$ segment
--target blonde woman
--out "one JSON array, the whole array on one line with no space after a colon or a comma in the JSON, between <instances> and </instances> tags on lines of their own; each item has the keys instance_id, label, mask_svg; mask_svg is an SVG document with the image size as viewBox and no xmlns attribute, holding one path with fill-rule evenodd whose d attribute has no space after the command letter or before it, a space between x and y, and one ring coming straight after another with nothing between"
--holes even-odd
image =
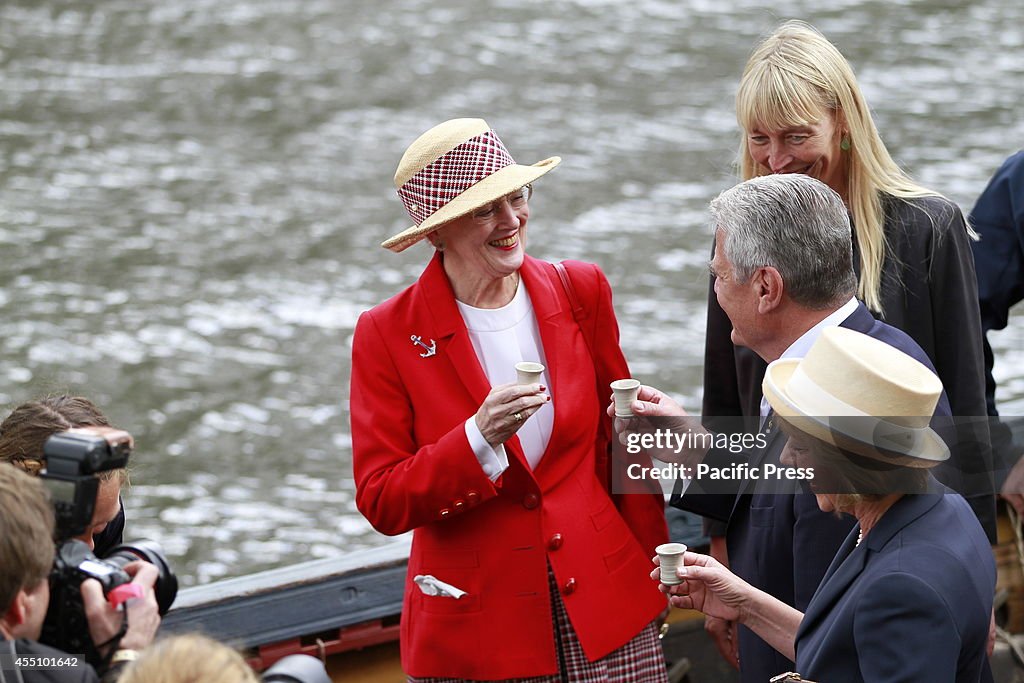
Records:
<instances>
[{"instance_id":1,"label":"blonde woman","mask_svg":"<svg viewBox=\"0 0 1024 683\"><path fill-rule=\"evenodd\" d=\"M826 183L842 197L852 217L859 270L858 297L880 318L908 333L928 353L949 393L954 415L985 415L980 323L969 230L958 207L941 195L918 184L896 165L882 141L849 63L823 35L805 22L791 21L783 24L754 50L743 73L736 99L737 119L743 131L739 157L742 180L773 173L806 173ZM706 352L706 375L704 415L756 415L764 367L735 369L746 357L734 357L732 345L723 336L731 327L712 296ZM739 383L721 381L730 368Z\"/></svg>"},{"instance_id":2,"label":"blonde woman","mask_svg":"<svg viewBox=\"0 0 1024 683\"><path fill-rule=\"evenodd\" d=\"M957 205L915 182L896 165L882 142L849 63L823 35L805 22L787 21L754 49L743 74L736 97L737 119L744 133L740 148L741 179L776 173L804 173L825 182L843 198L854 224L855 260L859 270L858 297L882 320L908 333L927 352L947 390L954 416L985 416L984 367L977 290L969 230ZM765 366L751 351L732 347L728 318L711 295L705 353L704 416L758 415L761 400L760 383ZM969 501L990 533L992 497ZM987 465L979 462L977 472L989 471Z\"/></svg>"},{"instance_id":3,"label":"blonde woman","mask_svg":"<svg viewBox=\"0 0 1024 683\"><path fill-rule=\"evenodd\" d=\"M823 181L841 196L852 218L859 297L876 317L910 335L931 359L947 391L954 417L986 415L982 339L974 265L970 247L971 232L956 204L913 181L893 160L880 137L851 67L836 47L812 26L796 20L782 24L755 48L746 65L736 96L737 120L743 132L738 158L742 180L769 174L802 173ZM761 398L761 384L766 365L751 349L733 346L731 322L715 298L713 276L709 293L702 414L706 418L763 415L768 411ZM992 542L995 534L994 496L989 478L992 468L987 447L957 448L957 472L949 471L944 480L964 494ZM735 663L737 635L734 626L709 618L706 626L726 658ZM711 525L712 555L727 564L723 527ZM987 443L987 427L981 423L972 434L959 433L961 443Z\"/></svg>"}]
</instances>

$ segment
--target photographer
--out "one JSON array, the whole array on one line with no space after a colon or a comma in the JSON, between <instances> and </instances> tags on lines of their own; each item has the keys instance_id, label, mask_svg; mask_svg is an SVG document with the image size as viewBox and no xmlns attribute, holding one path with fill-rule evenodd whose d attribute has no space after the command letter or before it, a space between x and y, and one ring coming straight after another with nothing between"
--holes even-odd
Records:
<instances>
[{"instance_id":1,"label":"photographer","mask_svg":"<svg viewBox=\"0 0 1024 683\"><path fill-rule=\"evenodd\" d=\"M36 477L46 466L43 450L46 440L55 433L74 428L91 427L110 427L111 423L98 407L86 398L76 396L58 395L22 403L0 424L0 462L7 462ZM125 524L124 510L120 498L121 489L128 479L126 468L119 468L100 473L100 483L93 516L88 528L84 533L75 537L89 545L98 556L106 556L113 547L121 543Z\"/></svg>"},{"instance_id":2,"label":"photographer","mask_svg":"<svg viewBox=\"0 0 1024 683\"><path fill-rule=\"evenodd\" d=\"M15 681L19 683L58 683L97 680L96 672L80 658L36 642L39 637L50 600L48 577L54 560L54 514L41 482L11 466L0 462L0 583L0 682ZM124 568L141 594L116 608L107 602L98 582L92 579L82 582L81 593L91 638L111 657L112 665L135 659L135 652L151 642L160 621L153 587L158 575L157 568L145 562L132 562ZM125 626L117 651L110 654L111 643Z\"/></svg>"}]
</instances>

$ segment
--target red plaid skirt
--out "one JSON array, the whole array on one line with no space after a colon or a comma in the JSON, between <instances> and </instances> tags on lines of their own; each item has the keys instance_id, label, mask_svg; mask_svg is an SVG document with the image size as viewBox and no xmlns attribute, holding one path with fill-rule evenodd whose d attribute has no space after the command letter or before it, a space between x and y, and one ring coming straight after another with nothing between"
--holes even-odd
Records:
<instances>
[{"instance_id":1,"label":"red plaid skirt","mask_svg":"<svg viewBox=\"0 0 1024 683\"><path fill-rule=\"evenodd\" d=\"M556 641L563 673L546 676L510 679L517 683L667 683L666 666L656 623L650 623L628 642L601 659L591 662L586 657L570 621L553 574L549 569L549 580ZM428 677L424 678L408 677L408 683L478 683L464 679Z\"/></svg>"}]
</instances>

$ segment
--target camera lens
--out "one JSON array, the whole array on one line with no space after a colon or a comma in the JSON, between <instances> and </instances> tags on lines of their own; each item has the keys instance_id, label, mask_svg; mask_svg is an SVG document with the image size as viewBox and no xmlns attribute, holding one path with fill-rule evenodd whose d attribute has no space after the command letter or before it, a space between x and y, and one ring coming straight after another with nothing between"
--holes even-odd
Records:
<instances>
[{"instance_id":1,"label":"camera lens","mask_svg":"<svg viewBox=\"0 0 1024 683\"><path fill-rule=\"evenodd\" d=\"M178 591L178 580L169 565L163 550L159 543L149 540L141 540L119 545L113 548L104 560L122 568L133 561L142 560L155 566L158 571L158 577L154 586L155 595L158 605L160 615L164 615L171 607Z\"/></svg>"}]
</instances>

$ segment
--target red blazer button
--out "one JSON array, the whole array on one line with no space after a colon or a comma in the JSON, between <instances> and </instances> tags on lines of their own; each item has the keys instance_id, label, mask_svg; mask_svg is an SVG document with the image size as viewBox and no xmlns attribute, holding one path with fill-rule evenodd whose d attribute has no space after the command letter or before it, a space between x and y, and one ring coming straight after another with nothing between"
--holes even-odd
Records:
<instances>
[{"instance_id":1,"label":"red blazer button","mask_svg":"<svg viewBox=\"0 0 1024 683\"><path fill-rule=\"evenodd\" d=\"M453 508L456 513L464 512L466 505L463 500L455 500L453 504Z\"/></svg>"},{"instance_id":2,"label":"red blazer button","mask_svg":"<svg viewBox=\"0 0 1024 683\"><path fill-rule=\"evenodd\" d=\"M524 508L531 510L535 508L539 505L539 499L537 495L533 493L529 493L524 496L523 500L523 504Z\"/></svg>"},{"instance_id":3,"label":"red blazer button","mask_svg":"<svg viewBox=\"0 0 1024 683\"><path fill-rule=\"evenodd\" d=\"M467 503L472 506L478 503L480 499L480 495L475 491L471 491L467 493L465 498Z\"/></svg>"},{"instance_id":4,"label":"red blazer button","mask_svg":"<svg viewBox=\"0 0 1024 683\"><path fill-rule=\"evenodd\" d=\"M549 539L548 546L549 551L557 551L562 547L563 543L563 538L560 533L556 533Z\"/></svg>"},{"instance_id":5,"label":"red blazer button","mask_svg":"<svg viewBox=\"0 0 1024 683\"><path fill-rule=\"evenodd\" d=\"M447 508L444 508L439 511L439 517L443 519L451 515L451 510Z\"/></svg>"},{"instance_id":6,"label":"red blazer button","mask_svg":"<svg viewBox=\"0 0 1024 683\"><path fill-rule=\"evenodd\" d=\"M574 593L576 589L576 578L570 578L564 585L562 589L563 594L567 596Z\"/></svg>"}]
</instances>

